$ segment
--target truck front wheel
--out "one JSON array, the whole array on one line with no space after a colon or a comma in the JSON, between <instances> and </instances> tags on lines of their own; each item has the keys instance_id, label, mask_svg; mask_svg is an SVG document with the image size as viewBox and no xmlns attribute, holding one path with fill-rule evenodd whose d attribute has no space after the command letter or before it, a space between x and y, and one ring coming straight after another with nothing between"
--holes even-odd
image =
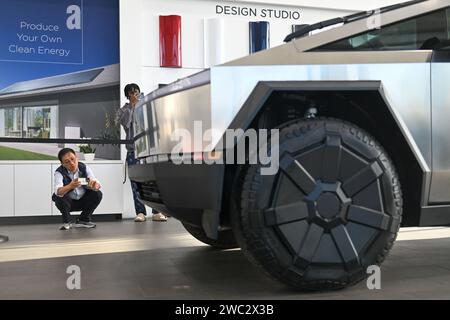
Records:
<instances>
[{"instance_id":1,"label":"truck front wheel","mask_svg":"<svg viewBox=\"0 0 450 320\"><path fill-rule=\"evenodd\" d=\"M281 282L298 289L318 290L343 288L366 278L368 266L381 264L390 250L397 236L402 214L402 197L400 185L393 163L380 145L370 134L350 123L335 119L314 119L288 124L280 128L279 141L279 169L276 175L261 175L261 165L249 165L243 176L243 186L236 210L232 216L233 229L239 244L247 256L267 273Z\"/></svg>"}]
</instances>

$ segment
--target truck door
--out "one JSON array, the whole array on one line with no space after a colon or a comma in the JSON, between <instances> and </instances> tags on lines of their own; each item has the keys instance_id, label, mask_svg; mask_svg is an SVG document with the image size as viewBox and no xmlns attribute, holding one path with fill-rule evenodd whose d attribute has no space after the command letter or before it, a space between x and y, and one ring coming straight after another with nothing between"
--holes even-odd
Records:
<instances>
[{"instance_id":1,"label":"truck door","mask_svg":"<svg viewBox=\"0 0 450 320\"><path fill-rule=\"evenodd\" d=\"M431 67L431 100L432 110L431 114L432 126L432 175L429 199L429 204L446 204L450 203L450 42L448 47L433 51Z\"/></svg>"}]
</instances>

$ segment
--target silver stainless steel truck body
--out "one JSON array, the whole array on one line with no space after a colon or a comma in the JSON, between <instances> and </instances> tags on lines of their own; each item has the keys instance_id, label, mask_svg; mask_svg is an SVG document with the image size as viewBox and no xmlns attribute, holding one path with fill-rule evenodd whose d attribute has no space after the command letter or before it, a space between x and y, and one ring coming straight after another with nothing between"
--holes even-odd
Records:
<instances>
[{"instance_id":1,"label":"silver stainless steel truck body","mask_svg":"<svg viewBox=\"0 0 450 320\"><path fill-rule=\"evenodd\" d=\"M241 207L230 204L240 183L232 184L241 175L251 180L252 169L222 165L172 165L169 157L177 143L172 133L179 128L194 133L196 120L201 122L203 130L213 129L211 140L199 145L184 145L183 152L191 156L200 153L207 154L216 149L227 129L270 128L284 128L295 119L300 127L309 124L304 114L313 107L319 110L312 118L329 117L355 124L373 136L390 157L396 169L403 192L403 224L416 226L450 224L450 136L447 131L450 118L450 45L450 0L412 1L407 5L375 11L361 18L319 33L294 39L286 44L223 64L181 80L147 95L136 111L136 146L140 164L130 168L130 177L141 185L143 198L148 204L170 212L188 225L204 231L206 238L217 239L221 231L234 226L231 212L239 211L246 215L246 204ZM339 248L337 230L322 218L325 222L309 217L311 225L315 223L325 229L323 239L332 236L345 263L344 251ZM246 243L246 218L238 218L242 236L239 244ZM322 200L318 198L312 202L320 216L320 204ZM327 126L335 120L320 120L312 123ZM292 243L291 238L285 235L281 242ZM295 280L274 276L289 284ZM340 140L343 144L347 138L339 133ZM346 226L349 213L343 213ZM347 286L352 280L338 282ZM303 257L301 248L296 257ZM392 190L400 188L393 182ZM383 182L379 182L379 190L383 189ZM281 168L286 175L290 169ZM317 178L316 183L321 184L323 179ZM386 196L386 189L378 193ZM343 158L338 157L339 163L343 164ZM395 199L401 197L393 191ZM279 116L284 112L290 116ZM242 196L243 203L248 199Z\"/></svg>"}]
</instances>

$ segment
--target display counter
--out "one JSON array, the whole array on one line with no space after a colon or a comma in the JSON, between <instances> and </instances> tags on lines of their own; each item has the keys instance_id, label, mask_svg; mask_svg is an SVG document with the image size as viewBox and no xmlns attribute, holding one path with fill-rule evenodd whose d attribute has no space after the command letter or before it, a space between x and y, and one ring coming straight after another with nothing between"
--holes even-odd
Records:
<instances>
[{"instance_id":1,"label":"display counter","mask_svg":"<svg viewBox=\"0 0 450 320\"><path fill-rule=\"evenodd\" d=\"M0 207L0 217L27 216L40 216L61 215L50 198L53 192L53 175L60 162L56 160L50 161L0 161L0 177L2 180L0 184L0 192L1 196ZM80 160L89 166L102 185L103 200L96 210L94 214L121 214L123 210L123 195L124 163L119 160L102 160L86 161Z\"/></svg>"}]
</instances>

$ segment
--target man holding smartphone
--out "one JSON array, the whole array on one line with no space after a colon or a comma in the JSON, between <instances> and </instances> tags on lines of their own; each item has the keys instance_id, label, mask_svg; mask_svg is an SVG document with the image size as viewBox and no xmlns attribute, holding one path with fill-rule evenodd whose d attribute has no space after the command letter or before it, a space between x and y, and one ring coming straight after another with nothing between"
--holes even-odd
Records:
<instances>
[{"instance_id":1,"label":"man holding smartphone","mask_svg":"<svg viewBox=\"0 0 450 320\"><path fill-rule=\"evenodd\" d=\"M124 93L129 102L119 109L117 115L117 122L121 124L125 131L127 140L131 140L134 135L133 121L134 113L134 109L140 98L141 94L139 86L133 82L125 86ZM134 222L142 222L146 221L147 212L145 206L140 197L138 188L135 182L131 181L130 180L136 215ZM129 166L137 163L137 160L135 156L135 148L134 144L127 144L126 146L127 152L126 161ZM152 218L153 221L167 221L167 217L162 213L152 208L153 213Z\"/></svg>"},{"instance_id":2,"label":"man holding smartphone","mask_svg":"<svg viewBox=\"0 0 450 320\"><path fill-rule=\"evenodd\" d=\"M59 150L58 157L62 165L57 168L54 174L54 192L52 199L59 210L62 214L63 220L63 224L59 230L68 230L72 227L96 228L95 224L91 222L91 217L94 211L102 200L101 185L94 175L91 169L85 164L78 161L75 151L69 148ZM80 216L73 225L71 221L70 211L82 211Z\"/></svg>"}]
</instances>

